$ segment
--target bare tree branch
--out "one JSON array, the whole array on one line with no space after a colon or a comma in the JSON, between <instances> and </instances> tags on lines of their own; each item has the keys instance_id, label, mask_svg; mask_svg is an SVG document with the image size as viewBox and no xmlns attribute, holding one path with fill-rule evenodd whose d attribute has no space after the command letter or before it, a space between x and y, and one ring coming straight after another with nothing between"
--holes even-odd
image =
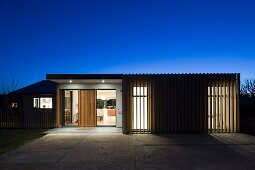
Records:
<instances>
[{"instance_id":1,"label":"bare tree branch","mask_svg":"<svg viewBox=\"0 0 255 170\"><path fill-rule=\"evenodd\" d=\"M2 93L4 94L8 93L6 91L6 85L5 80L2 80L1 85Z\"/></svg>"},{"instance_id":2,"label":"bare tree branch","mask_svg":"<svg viewBox=\"0 0 255 170\"><path fill-rule=\"evenodd\" d=\"M3 80L1 82L1 93L3 94L7 94L16 90L18 86L18 83L15 79L13 75L12 81L9 83L7 81Z\"/></svg>"},{"instance_id":3,"label":"bare tree branch","mask_svg":"<svg viewBox=\"0 0 255 170\"><path fill-rule=\"evenodd\" d=\"M243 82L242 83L241 88L240 90L241 94L246 95L251 97L255 97L255 78L253 79L247 79Z\"/></svg>"}]
</instances>

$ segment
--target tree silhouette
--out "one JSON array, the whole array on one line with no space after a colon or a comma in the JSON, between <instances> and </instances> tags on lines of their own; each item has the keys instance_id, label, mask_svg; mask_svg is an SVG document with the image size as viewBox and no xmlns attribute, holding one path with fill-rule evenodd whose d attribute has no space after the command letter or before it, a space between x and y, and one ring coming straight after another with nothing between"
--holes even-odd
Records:
<instances>
[{"instance_id":1,"label":"tree silhouette","mask_svg":"<svg viewBox=\"0 0 255 170\"><path fill-rule=\"evenodd\" d=\"M9 84L7 81L3 80L1 82L1 93L3 94L7 94L16 90L18 86L19 83L16 81L14 77L13 77L11 82Z\"/></svg>"},{"instance_id":2,"label":"tree silhouette","mask_svg":"<svg viewBox=\"0 0 255 170\"><path fill-rule=\"evenodd\" d=\"M241 84L241 88L240 91L241 95L243 95L251 97L255 97L255 78L251 79L247 79Z\"/></svg>"}]
</instances>

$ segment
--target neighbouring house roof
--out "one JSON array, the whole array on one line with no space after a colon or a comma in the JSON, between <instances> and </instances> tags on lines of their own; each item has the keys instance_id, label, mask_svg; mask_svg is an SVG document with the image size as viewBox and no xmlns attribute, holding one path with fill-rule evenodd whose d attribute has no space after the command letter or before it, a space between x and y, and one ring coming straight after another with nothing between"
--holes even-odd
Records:
<instances>
[{"instance_id":1,"label":"neighbouring house roof","mask_svg":"<svg viewBox=\"0 0 255 170\"><path fill-rule=\"evenodd\" d=\"M56 94L56 89L57 83L56 83L52 81L47 80L43 80L38 82L25 87L12 92L9 94Z\"/></svg>"}]
</instances>

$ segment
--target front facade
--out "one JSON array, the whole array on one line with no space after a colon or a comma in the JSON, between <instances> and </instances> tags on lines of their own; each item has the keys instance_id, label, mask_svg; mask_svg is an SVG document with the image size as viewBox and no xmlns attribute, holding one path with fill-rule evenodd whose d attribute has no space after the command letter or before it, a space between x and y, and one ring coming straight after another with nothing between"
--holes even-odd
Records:
<instances>
[{"instance_id":1,"label":"front facade","mask_svg":"<svg viewBox=\"0 0 255 170\"><path fill-rule=\"evenodd\" d=\"M97 126L113 126L117 128L122 128L123 133L189 133L240 132L240 126L239 95L240 83L240 74L231 74L47 74L46 79L57 83L56 100L56 127L67 126L94 127Z\"/></svg>"}]
</instances>

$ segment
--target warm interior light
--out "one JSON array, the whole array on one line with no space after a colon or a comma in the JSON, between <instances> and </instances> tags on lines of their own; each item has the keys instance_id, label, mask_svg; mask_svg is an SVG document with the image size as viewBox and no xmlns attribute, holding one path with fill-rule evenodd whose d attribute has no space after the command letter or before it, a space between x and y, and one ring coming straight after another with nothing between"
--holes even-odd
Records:
<instances>
[{"instance_id":1,"label":"warm interior light","mask_svg":"<svg viewBox=\"0 0 255 170\"><path fill-rule=\"evenodd\" d=\"M103 83L106 81L102 80L102 84Z\"/></svg>"},{"instance_id":2,"label":"warm interior light","mask_svg":"<svg viewBox=\"0 0 255 170\"><path fill-rule=\"evenodd\" d=\"M133 87L133 127L131 128L136 129L144 129L144 130L148 129L148 121L147 123L148 115L148 106L147 99L148 101L147 94L147 87Z\"/></svg>"},{"instance_id":3,"label":"warm interior light","mask_svg":"<svg viewBox=\"0 0 255 170\"><path fill-rule=\"evenodd\" d=\"M72 83L72 80L68 81L71 83Z\"/></svg>"}]
</instances>

